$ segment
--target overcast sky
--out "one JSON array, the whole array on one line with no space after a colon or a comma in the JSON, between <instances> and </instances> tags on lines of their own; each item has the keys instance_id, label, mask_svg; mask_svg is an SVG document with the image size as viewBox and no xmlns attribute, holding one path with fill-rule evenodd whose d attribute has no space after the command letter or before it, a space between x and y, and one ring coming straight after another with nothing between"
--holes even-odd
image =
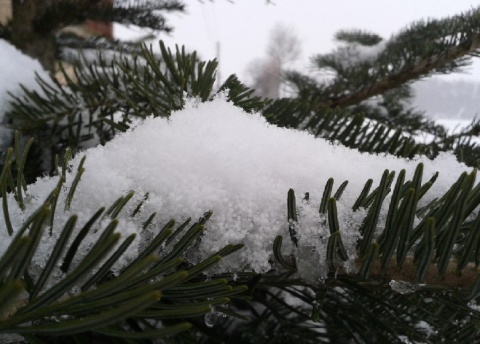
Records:
<instances>
[{"instance_id":1,"label":"overcast sky","mask_svg":"<svg viewBox=\"0 0 480 344\"><path fill-rule=\"evenodd\" d=\"M475 7L480 6L480 0L336 0L273 0L273 5L264 0L214 0L187 0L187 13L179 15L168 15L168 19L175 31L169 36L160 37L172 47L176 44L185 45L188 50L196 50L203 59L211 59L216 57L216 43L220 42L220 70L222 79L233 73L238 74L243 81L247 78L247 67L250 62L264 56L270 31L278 22L291 27L301 40L302 52L299 64L306 67L311 56L317 53L327 53L336 47L332 37L339 29L361 29L370 31L387 38L414 21L430 18L441 18L461 13ZM480 79L480 60L470 70L470 75L464 77L471 79Z\"/></svg>"}]
</instances>

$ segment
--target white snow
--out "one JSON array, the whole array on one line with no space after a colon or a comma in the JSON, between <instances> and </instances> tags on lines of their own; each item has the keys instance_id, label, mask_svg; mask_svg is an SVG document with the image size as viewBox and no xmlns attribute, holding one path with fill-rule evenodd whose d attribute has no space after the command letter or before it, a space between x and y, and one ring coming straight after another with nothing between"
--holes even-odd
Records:
<instances>
[{"instance_id":1,"label":"white snow","mask_svg":"<svg viewBox=\"0 0 480 344\"><path fill-rule=\"evenodd\" d=\"M345 245L353 261L358 227L365 215L363 211L352 212L351 208L368 178L373 178L376 186L385 168L397 171L406 168L410 178L418 162L423 161L425 165L425 180L440 170L440 176L429 193L429 200L445 191L463 171L469 170L465 165L457 163L452 154L442 154L434 162L419 158L411 161L389 157L364 154L318 139L305 132L281 128L268 124L260 114L249 114L229 103L222 96L208 103L200 103L194 100L187 101L185 109L172 114L170 118L151 118L141 122L133 129L116 137L105 146L99 146L86 151L85 172L78 187L71 211L62 212L63 206L58 206L56 223L61 224L74 212L84 221L102 206L108 206L131 189L137 193L125 214L130 214L147 191L151 194L142 211L142 217L133 219L126 215L120 215L121 224L118 230L125 234L138 233L139 237L148 236L146 232L140 233L141 224L154 210L158 213L155 224L148 231L155 231L173 217L180 223L190 216L195 219L208 210L213 210L213 216L207 223L207 231L196 249L189 254L194 261L204 258L229 243L245 243L245 248L220 263L219 271L252 270L263 273L271 268L272 244L276 235L283 235L286 254L291 249L288 228L286 200L289 187L296 191L300 218L297 227L301 247L298 252L300 275L311 280L323 277L326 272L325 256L329 230L317 213L324 186L328 178L335 177L334 191L345 179L350 181L338 205L340 228ZM10 207L15 228L19 227L29 214L41 204L58 182L56 178L45 178L29 186L30 201L25 212L19 211L10 197ZM47 258L59 230L55 227L53 236L44 236L42 251L36 258L40 266ZM10 241L5 228L0 228L0 256ZM71 183L82 153L72 161L72 172L67 175L67 186ZM125 259L135 256L135 250L141 249L141 237ZM310 192L310 203L301 203L304 192ZM68 192L67 187L61 192L60 205ZM96 237L91 235L90 242L94 242Z\"/></svg>"},{"instance_id":2,"label":"white snow","mask_svg":"<svg viewBox=\"0 0 480 344\"><path fill-rule=\"evenodd\" d=\"M422 332L427 336L427 338L438 333L438 331L433 329L432 326L425 321L422 320L417 323L415 327Z\"/></svg>"},{"instance_id":3,"label":"white snow","mask_svg":"<svg viewBox=\"0 0 480 344\"><path fill-rule=\"evenodd\" d=\"M391 289L401 294L411 294L415 292L419 289L420 285L415 284L408 282L403 281L391 280L389 283Z\"/></svg>"},{"instance_id":4,"label":"white snow","mask_svg":"<svg viewBox=\"0 0 480 344\"><path fill-rule=\"evenodd\" d=\"M336 61L342 65L346 69L356 66L362 63L368 63L373 62L385 49L388 41L382 41L372 46L361 45L357 43L349 44L343 44L338 47L332 55L335 57Z\"/></svg>"},{"instance_id":5,"label":"white snow","mask_svg":"<svg viewBox=\"0 0 480 344\"><path fill-rule=\"evenodd\" d=\"M0 39L0 115L0 124L4 122L4 116L10 107L9 103L12 98L8 93L9 92L13 94L17 93L21 90L20 85L21 84L30 90L41 90L38 84L35 80L37 72L43 79L48 79L48 74L42 67L39 62L23 54L7 41ZM9 145L11 134L4 126L0 125L0 148L6 145Z\"/></svg>"},{"instance_id":6,"label":"white snow","mask_svg":"<svg viewBox=\"0 0 480 344\"><path fill-rule=\"evenodd\" d=\"M48 78L48 75L37 60L33 59L22 53L7 41L0 39L0 66L3 66L0 69L0 110L2 114L10 99L7 92L15 93L21 90L19 84L23 84L27 89L34 90L38 90L39 86L35 80L35 73L37 73L43 77Z\"/></svg>"},{"instance_id":7,"label":"white snow","mask_svg":"<svg viewBox=\"0 0 480 344\"><path fill-rule=\"evenodd\" d=\"M469 302L468 305L469 308L477 312L480 312L480 305L477 304L476 300L473 300Z\"/></svg>"}]
</instances>

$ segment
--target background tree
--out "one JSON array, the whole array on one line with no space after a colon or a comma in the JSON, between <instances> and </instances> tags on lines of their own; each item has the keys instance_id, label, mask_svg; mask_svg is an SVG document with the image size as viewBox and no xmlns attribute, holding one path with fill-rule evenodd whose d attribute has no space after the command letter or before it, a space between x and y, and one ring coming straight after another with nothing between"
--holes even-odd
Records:
<instances>
[{"instance_id":1,"label":"background tree","mask_svg":"<svg viewBox=\"0 0 480 344\"><path fill-rule=\"evenodd\" d=\"M271 31L266 53L267 56L263 59L251 62L248 70L249 74L253 80L250 86L255 90L255 94L262 97L266 97L272 99L276 99L280 97L280 92L282 81L282 74L287 65L293 63L299 58L301 51L300 41L292 29L282 24L277 24Z\"/></svg>"},{"instance_id":2,"label":"background tree","mask_svg":"<svg viewBox=\"0 0 480 344\"><path fill-rule=\"evenodd\" d=\"M128 195L120 198L105 213L112 218L88 257L78 263L76 273L66 274L59 286L47 286L44 279L59 265L67 271L75 253L75 241L68 248L61 239L53 252L59 252L38 274L41 278L30 276L28 266L39 241L39 229L54 221L59 190L72 190L70 199L74 197L75 183L65 188L63 176L69 168L68 159L72 151L67 149L64 166L54 156L69 145L73 151L106 141L130 127L133 119L151 116L168 117L172 111L182 108L184 93L208 103L214 95L216 61L203 62L179 48L174 54L161 44L162 57L158 58L145 46L133 59L99 60L95 66L79 66L77 82L68 81L67 86L48 80L40 81L44 93L25 92L15 96L9 116L13 128L49 144L37 148L50 150L52 158L47 169L59 175L58 185L38 211L34 212L21 228L9 228L7 190L21 209L25 169L18 145L7 152L0 183L6 226L13 233L20 232L0 262L0 293L13 297L0 300L0 332L17 331L33 342L111 340L126 342L141 342L171 335L167 343L219 342L238 343L341 343L476 342L480 333L479 321L480 283L477 267L480 263L480 187L475 183L476 171L462 174L454 184L439 197L420 208L419 202L435 182L436 175L425 181L421 163L409 181L403 171L384 171L378 186L369 180L353 206L362 219L351 225L358 229L357 272L341 269L346 255L336 207L346 183L334 188L334 179L326 180L318 219L330 229L327 251L323 253L329 267L329 274L322 284L298 278L298 252L311 252L310 247L297 238L298 204L311 202L308 193L301 198L292 189L285 193L290 238L272 237L272 270L264 274L244 273L207 276L201 273L223 257L238 250L241 246L228 246L196 265L181 258L187 247L195 245L210 214L206 215L187 230L188 222L173 230L174 224L168 223L137 258L117 276L108 273L109 265L123 253L117 252L95 272L89 264L111 252L116 217L132 197ZM252 92L231 75L222 86L221 90L230 89L229 100L248 111L261 111L271 123L295 129L305 129L317 136L366 152L409 157L422 153L430 157L452 149L470 166L478 165L479 148L471 139L479 132L477 123L458 135L448 135L443 128L428 121L405 103L410 94L409 83L432 74L456 72L480 51L480 9L450 18L417 23L387 41L374 34L359 31L338 33L337 38L345 43L335 53L314 57L316 67L335 72L329 80L291 71L286 77L297 93L286 99L264 99L252 97ZM208 319L211 303L230 317L212 327ZM171 254L157 263L149 254L165 246L174 246ZM96 276L75 295L69 297L66 291L85 280L86 275ZM434 135L431 142L416 142L412 134L426 131ZM74 226L76 217L62 224L62 239ZM41 166L26 164L34 176L46 172ZM82 233L86 233L106 209L101 209ZM30 297L22 303L16 302L25 290ZM382 209L389 209L385 219L378 219ZM75 182L83 172L80 165ZM121 247L125 251L129 244L126 240ZM59 254L65 245L66 257ZM161 300L158 289L167 297Z\"/></svg>"}]
</instances>

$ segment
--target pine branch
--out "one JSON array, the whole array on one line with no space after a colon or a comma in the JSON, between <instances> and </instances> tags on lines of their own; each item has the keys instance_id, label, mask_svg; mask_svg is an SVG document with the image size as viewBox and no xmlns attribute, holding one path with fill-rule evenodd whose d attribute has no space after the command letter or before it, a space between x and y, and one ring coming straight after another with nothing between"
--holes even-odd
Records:
<instances>
[{"instance_id":1,"label":"pine branch","mask_svg":"<svg viewBox=\"0 0 480 344\"><path fill-rule=\"evenodd\" d=\"M42 14L40 12L35 20L35 27L45 33L52 33L66 26L81 23L88 19L110 22L116 21L125 24L134 24L143 27L149 27L153 29L169 31L173 30L166 25L165 18L154 11L178 11L183 12L185 8L183 3L179 0L137 1L133 4L126 1L113 3L108 1L100 0L52 0L45 8Z\"/></svg>"},{"instance_id":2,"label":"pine branch","mask_svg":"<svg viewBox=\"0 0 480 344\"><path fill-rule=\"evenodd\" d=\"M365 222L363 234L357 247L356 271L350 267L347 272L341 265L346 259L342 242L342 231L350 230L339 228L334 198L329 198L327 211L331 235L325 256L331 269L328 275L321 283L306 282L297 266L302 266L302 250L312 251L312 243L291 239L293 244L298 243L298 249L292 251L296 265L281 254L282 237L277 237L274 246L274 257L279 264L276 270L261 277L256 286L253 301L266 308L265 312L252 316L253 323L264 328L275 325L275 331L289 340L299 340L297 333L303 333L302 339L305 343L356 341L362 343L377 342L402 343L402 338L425 342L453 341L462 338L461 343L478 337L480 313L470 306L476 304L480 291L480 279L478 275L478 256L473 247L478 247L480 235L478 214L469 212L478 206L477 199L478 186L473 188L475 172L468 176L464 174L440 200L429 204L426 209L415 209L418 199L424 195L433 183L434 178L422 185L421 178L421 164L413 179L405 182L401 171L391 197L388 214L384 227L371 229L372 237L367 233L369 224L373 224L385 196L381 189L389 191L390 174L386 171L383 184L371 192L359 197L357 203L362 207L369 207ZM293 191L289 190L288 207L290 213L296 213ZM333 179L327 182L321 202L332 194ZM389 260L393 251L388 249L389 245L397 250L397 262ZM408 219L425 214L416 226ZM261 334L265 338L275 338L274 334L266 330ZM233 335L247 340L248 335L240 332ZM459 245L455 257L451 256L453 245ZM369 247L362 256L360 251L365 244ZM292 304L288 302L289 297L299 301ZM398 254L399 249L406 253L405 257ZM426 326L431 330L426 333L421 330ZM260 297L265 292L269 297ZM415 188L421 192L416 196ZM317 333L328 334L323 337Z\"/></svg>"},{"instance_id":3,"label":"pine branch","mask_svg":"<svg viewBox=\"0 0 480 344\"><path fill-rule=\"evenodd\" d=\"M235 75L229 76L217 92L214 89L217 61L199 61L196 52L186 53L185 48L176 47L176 51L172 52L160 41L161 56L157 56L153 51L145 46L141 46L124 54L118 54L112 58L100 56L92 65L85 59L80 62L73 79L62 69L67 85L62 85L55 79L38 81L43 92L33 92L23 88L23 95L13 95L12 110L5 115L12 121L13 127L26 135L35 135L36 142L41 142L45 161L51 159L50 171L53 167L53 157L69 147L75 152L81 148L85 148L84 143L98 141L103 144L109 140L118 132L126 131L130 126L131 121L136 118L145 118L152 115L159 117L168 117L172 111L182 109L185 95L207 101L211 99L221 92L228 92L228 99L248 111L257 111L265 106L268 101L252 95L253 91L241 83ZM39 170L39 175L45 172Z\"/></svg>"},{"instance_id":4,"label":"pine branch","mask_svg":"<svg viewBox=\"0 0 480 344\"><path fill-rule=\"evenodd\" d=\"M401 70L397 73L388 75L383 79L377 81L373 84L369 85L364 88L346 95L335 97L329 99L331 107L345 107L359 103L376 95L382 94L387 91L414 80L416 80L423 76L427 76L436 70L458 59L476 52L480 47L480 34L477 34L470 40L463 42L456 46L438 54L431 56L426 59L420 61L410 68Z\"/></svg>"},{"instance_id":5,"label":"pine branch","mask_svg":"<svg viewBox=\"0 0 480 344\"><path fill-rule=\"evenodd\" d=\"M347 44L333 53L314 57L314 65L321 71L330 70L335 74L326 81L320 81L312 76L289 70L285 75L288 84L296 93L296 97L276 100L268 105L263 112L268 121L277 125L309 131L314 135L363 151L379 153L383 152L409 158L421 153L432 159L441 152L453 150L459 159L473 167L478 166L479 150L473 139L478 133L476 124L472 123L471 128L459 134L448 134L445 128L426 119L423 113L411 107L410 102L412 94L409 83L434 73L451 73L466 64L468 58L477 56L480 49L480 10L476 9L464 14L450 18L417 23L385 42L377 35L356 30L352 32L342 31L337 34L337 39ZM433 135L433 139L426 143L416 142L412 135Z\"/></svg>"},{"instance_id":6,"label":"pine branch","mask_svg":"<svg viewBox=\"0 0 480 344\"><path fill-rule=\"evenodd\" d=\"M347 110L336 108L323 107L320 100L316 99L310 102L300 97L300 99L282 99L273 101L262 111L268 121L276 125L307 130L317 137L321 137L333 142L338 142L350 148L354 148L364 152L387 153L401 157L412 158L418 154L423 154L431 158L435 157L441 151L453 149L456 142L449 141L450 145L429 145L418 143L412 138L401 130L393 128L384 124L380 121L369 121L365 115L356 113L352 114ZM318 106L322 109L317 111L312 109Z\"/></svg>"},{"instance_id":7,"label":"pine branch","mask_svg":"<svg viewBox=\"0 0 480 344\"><path fill-rule=\"evenodd\" d=\"M135 25L141 27L161 31L170 32L174 29L167 25L165 16L161 15L160 12L185 12L185 6L182 1L176 0L158 0L154 1L148 0L134 2L133 4L127 1L117 1L112 8L100 5L95 8L89 8L85 15L89 19L98 20L108 22L117 22L126 25Z\"/></svg>"},{"instance_id":8,"label":"pine branch","mask_svg":"<svg viewBox=\"0 0 480 344\"><path fill-rule=\"evenodd\" d=\"M477 56L480 49L480 10L476 9L464 14L445 19L415 23L386 42L377 35L361 31L342 31L337 34L337 39L345 44L332 53L315 56L312 60L314 65L320 72L329 71L333 73L332 78L319 80L313 76L290 71L285 74L287 82L297 94L297 102L303 103L301 111L289 114L276 105L267 109L267 117L274 123L301 129L307 129L318 135L323 137L318 124L327 121L333 112L353 117L361 112L365 118L373 120L372 127L382 123L389 129L394 128L413 135L428 133L433 135L451 150L451 142L460 142L460 137L448 139L446 133L437 125L423 119L424 114L412 108L409 102L412 95L409 83L435 73L450 73L467 64L469 58ZM437 151L444 149L432 144L427 150ZM342 143L351 146L351 141L340 140ZM466 150L473 153L474 148ZM466 159L472 161L476 159Z\"/></svg>"},{"instance_id":9,"label":"pine branch","mask_svg":"<svg viewBox=\"0 0 480 344\"><path fill-rule=\"evenodd\" d=\"M330 273L348 278L348 276L365 281L372 279L377 283L398 279L410 283L424 283L438 285L451 290L457 289L472 290L479 281L477 268L479 263L479 257L474 248L480 243L480 216L474 211L480 203L480 187L474 187L476 170L469 174L463 173L454 185L437 202L432 202L422 209L418 209L418 202L428 191L436 180L436 175L422 185L423 164L419 164L411 181L404 181L405 171L401 171L394 188L384 226L377 228L382 205L393 184L394 172L385 171L378 187L374 191L361 194L353 207L354 212L361 207L367 209L367 214L359 230L362 236L357 245L356 268L347 273L342 265L348 258L342 240L342 230L351 231L339 227L337 218L336 199L331 197L333 178L327 182L320 206L320 219L326 212L331 235L326 254ZM281 254L281 238L277 238L274 250L276 258L284 268L295 270L298 264L287 263ZM288 194L288 214L297 214L294 191L290 190ZM298 240L296 232L290 236L295 247L301 248L302 242ZM289 215L290 226L296 228L297 216ZM420 221L414 226L415 217ZM391 259L396 251L396 260Z\"/></svg>"},{"instance_id":10,"label":"pine branch","mask_svg":"<svg viewBox=\"0 0 480 344\"><path fill-rule=\"evenodd\" d=\"M67 217L55 215L58 194L65 182L65 168L68 164L67 157L57 186L38 209L34 211L21 227L13 229L8 235L13 238L0 259L0 294L4 296L0 300L0 334L16 333L31 339L37 337L47 341L69 342L73 340L90 340L93 333L99 333L105 342L120 338L143 339L163 338L178 335L183 332L195 330L194 319L210 314L213 308L231 303L231 297L239 296L247 290L246 286L236 282L230 273L221 278L208 278L202 273L223 258L241 249L242 245L229 245L193 265L183 257L203 232L209 213L187 229L188 221L174 231L175 221L171 220L148 240L137 255L126 259L122 266L114 267L125 254L133 242L146 229L146 225L124 238L115 230L119 222L117 218L132 197L133 192L122 197L105 212L105 208L100 209L84 226L80 231L76 231L77 215ZM46 228L50 229L49 237L56 236L48 260L44 265L35 260L35 254L46 249L41 242ZM5 202L10 197L6 193L8 186L6 175L10 174L11 161L7 161L0 180L4 214L10 214ZM70 186L72 195L64 200L65 206L72 200L80 170ZM17 189L14 196L17 204L21 208L21 190ZM86 242L87 234L97 237L92 246ZM24 166L20 164L17 179L22 180ZM158 324L145 329L143 323ZM53 218L62 223L53 225ZM178 236L178 241L173 241L174 236Z\"/></svg>"}]
</instances>

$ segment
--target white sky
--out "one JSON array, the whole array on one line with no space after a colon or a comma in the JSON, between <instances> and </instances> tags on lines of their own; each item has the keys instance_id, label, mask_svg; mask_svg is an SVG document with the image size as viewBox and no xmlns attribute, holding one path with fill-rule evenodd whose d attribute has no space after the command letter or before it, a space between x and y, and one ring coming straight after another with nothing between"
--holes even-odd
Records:
<instances>
[{"instance_id":1,"label":"white sky","mask_svg":"<svg viewBox=\"0 0 480 344\"><path fill-rule=\"evenodd\" d=\"M441 18L461 13L480 5L480 1L466 0L330 0L273 0L274 4L266 4L266 0L217 0L213 1L186 0L188 14L168 15L169 22L174 28L172 35L160 37L173 48L174 44L184 45L189 50L197 50L202 59L211 59L216 57L216 43L220 41L221 47L220 60L221 76L224 80L229 74L236 73L244 81L247 77L246 67L251 61L264 56L270 30L277 23L282 23L290 27L296 32L302 43L302 54L300 58L304 66L308 66L309 58L315 54L330 52L335 46L333 39L334 33L341 29L362 29L371 31L387 38L413 21L429 18ZM470 70L470 75L464 76L471 80L480 76L480 60Z\"/></svg>"}]
</instances>

